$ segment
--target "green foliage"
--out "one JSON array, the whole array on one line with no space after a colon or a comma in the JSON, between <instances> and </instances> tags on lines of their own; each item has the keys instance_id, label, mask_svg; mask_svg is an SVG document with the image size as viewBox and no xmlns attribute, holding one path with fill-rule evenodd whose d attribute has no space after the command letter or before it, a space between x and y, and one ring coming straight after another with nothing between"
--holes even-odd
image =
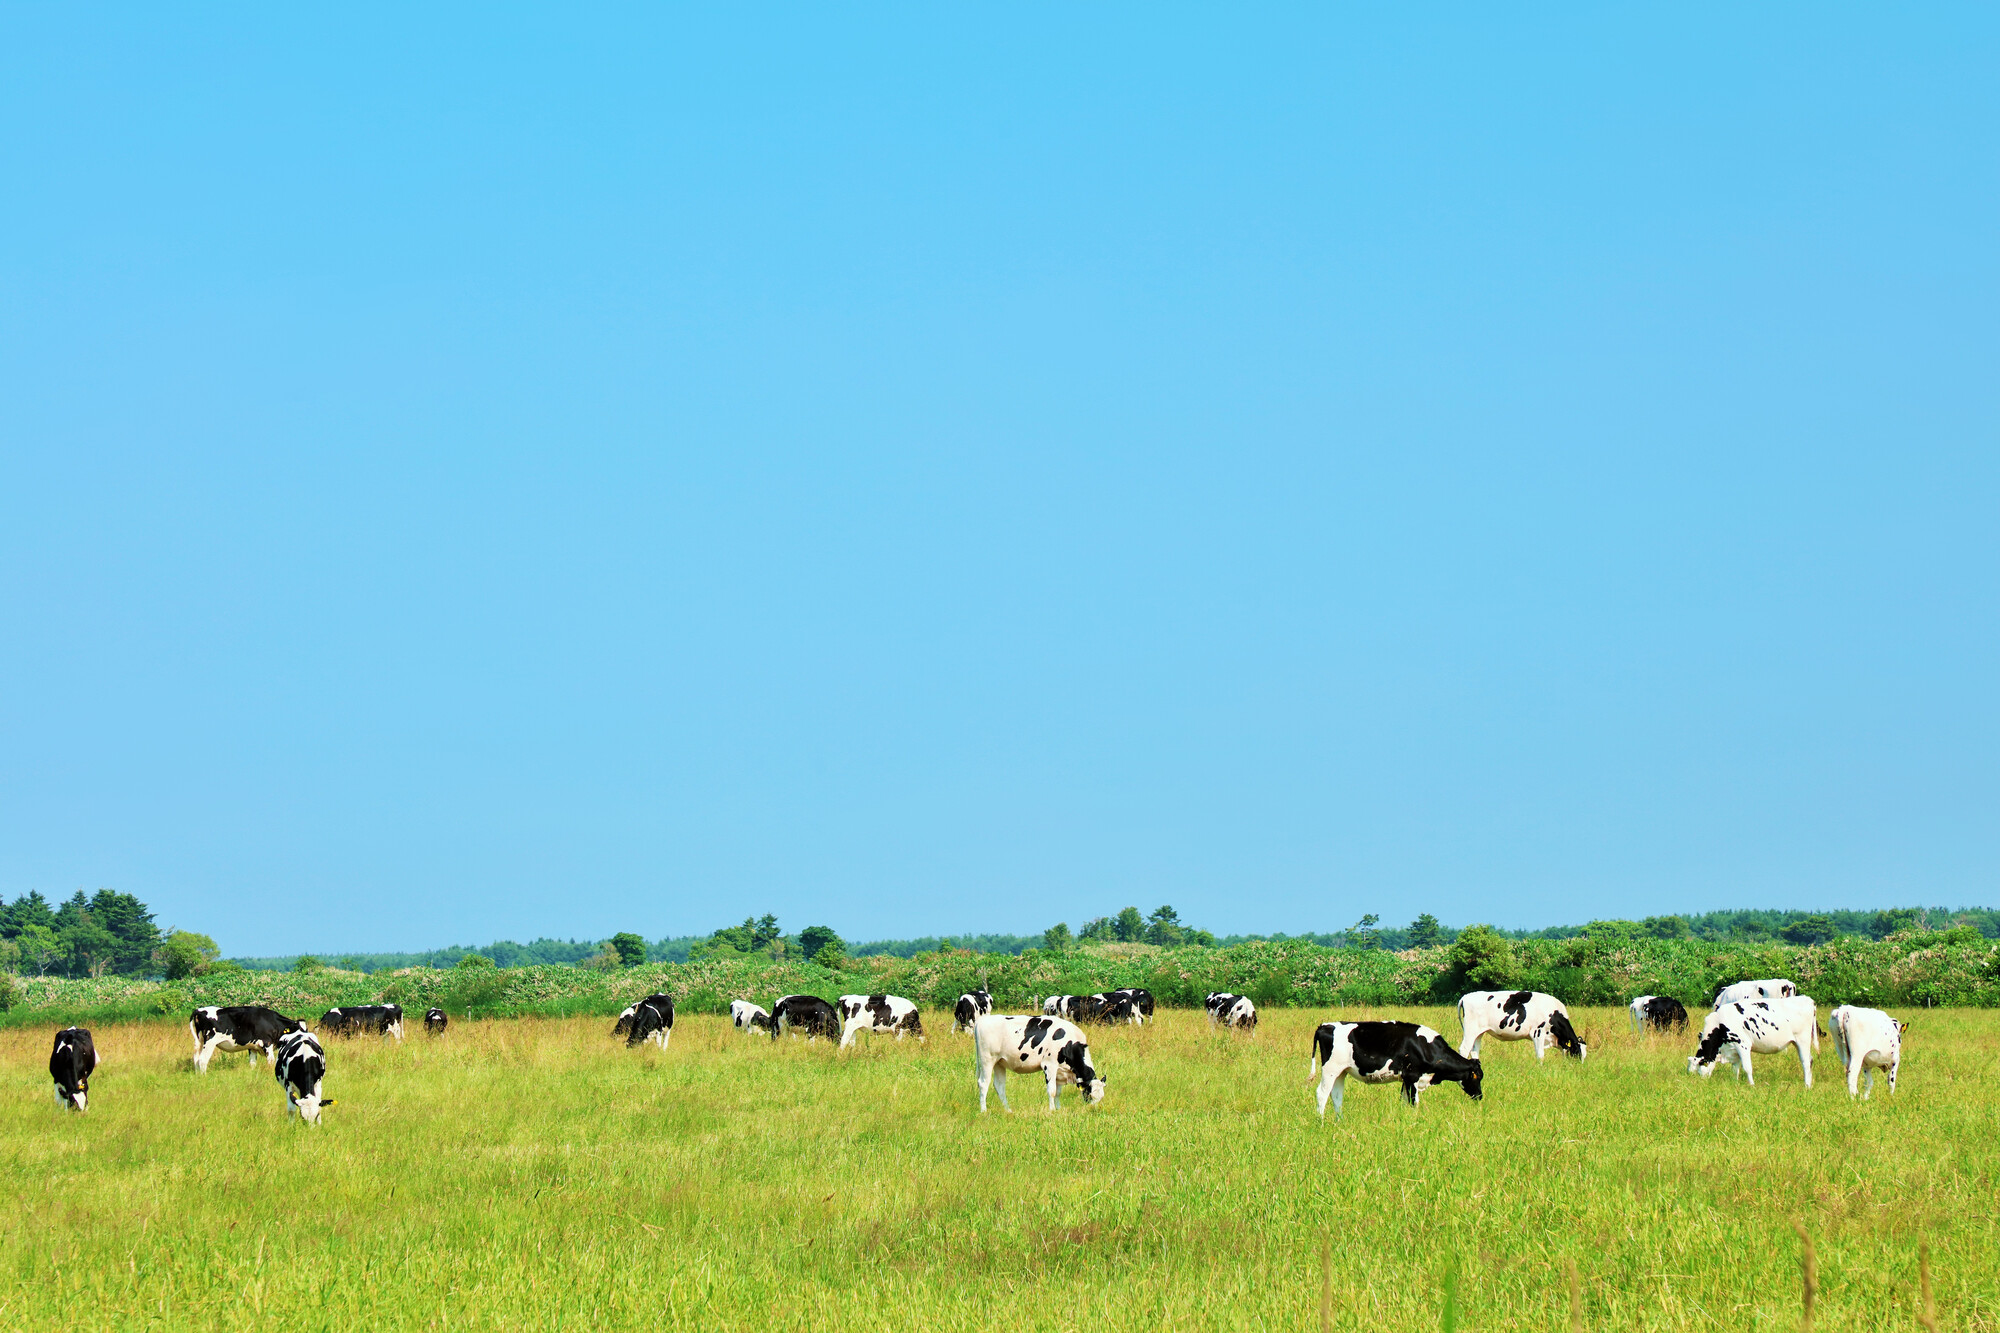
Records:
<instances>
[{"instance_id":1,"label":"green foliage","mask_svg":"<svg viewBox=\"0 0 2000 1333\"><path fill-rule=\"evenodd\" d=\"M51 966L57 964L62 956L62 944L52 926L36 923L22 926L14 939L24 966L33 968L38 975L45 974Z\"/></svg>"},{"instance_id":2,"label":"green foliage","mask_svg":"<svg viewBox=\"0 0 2000 1333\"><path fill-rule=\"evenodd\" d=\"M1429 913L1422 913L1414 920L1406 931L1407 947L1414 948L1431 948L1443 943L1443 931L1440 923L1435 916Z\"/></svg>"},{"instance_id":3,"label":"green foliage","mask_svg":"<svg viewBox=\"0 0 2000 1333\"><path fill-rule=\"evenodd\" d=\"M818 950L811 955L811 962L820 967L830 970L842 970L848 963L843 943L836 937L820 946Z\"/></svg>"},{"instance_id":4,"label":"green foliage","mask_svg":"<svg viewBox=\"0 0 2000 1333\"><path fill-rule=\"evenodd\" d=\"M454 970L462 971L474 971L495 969L497 965L496 961L490 958L479 954L474 953L465 955L457 960Z\"/></svg>"},{"instance_id":5,"label":"green foliage","mask_svg":"<svg viewBox=\"0 0 2000 1333\"><path fill-rule=\"evenodd\" d=\"M610 946L618 955L621 966L630 968L646 962L646 947L642 936L629 932L621 932L614 935L608 942Z\"/></svg>"},{"instance_id":6,"label":"green foliage","mask_svg":"<svg viewBox=\"0 0 2000 1333\"><path fill-rule=\"evenodd\" d=\"M799 933L798 940L801 952L807 960L817 962L823 950L830 946L837 947L842 957L845 953L845 946L839 935L830 927L816 925L807 927Z\"/></svg>"},{"instance_id":7,"label":"green foliage","mask_svg":"<svg viewBox=\"0 0 2000 1333\"><path fill-rule=\"evenodd\" d=\"M1693 931L1684 917L1676 915L1648 917L1640 923L1641 932L1649 938L1660 939L1684 939L1692 936Z\"/></svg>"},{"instance_id":8,"label":"green foliage","mask_svg":"<svg viewBox=\"0 0 2000 1333\"><path fill-rule=\"evenodd\" d=\"M316 957L309 955L302 955L295 960L292 971L301 974L309 974L322 970L324 965Z\"/></svg>"},{"instance_id":9,"label":"green foliage","mask_svg":"<svg viewBox=\"0 0 2000 1333\"><path fill-rule=\"evenodd\" d=\"M1434 994L1440 1002L1454 1000L1460 994L1474 990L1507 988L1519 984L1520 972L1511 942L1489 925L1475 925L1463 931L1449 948L1445 967Z\"/></svg>"},{"instance_id":10,"label":"green foliage","mask_svg":"<svg viewBox=\"0 0 2000 1333\"><path fill-rule=\"evenodd\" d=\"M156 951L156 959L168 980L177 980L192 976L206 964L213 963L219 956L219 949L214 940L206 935L182 930L175 930L168 935Z\"/></svg>"},{"instance_id":11,"label":"green foliage","mask_svg":"<svg viewBox=\"0 0 2000 1333\"><path fill-rule=\"evenodd\" d=\"M1111 928L1114 938L1120 942L1140 942L1145 939L1146 929L1146 920L1135 906L1127 906L1121 910L1113 920Z\"/></svg>"},{"instance_id":12,"label":"green foliage","mask_svg":"<svg viewBox=\"0 0 2000 1333\"><path fill-rule=\"evenodd\" d=\"M1077 933L1077 938L1082 941L1106 941L1114 938L1113 922L1107 917L1097 917L1086 922Z\"/></svg>"},{"instance_id":13,"label":"green foliage","mask_svg":"<svg viewBox=\"0 0 2000 1333\"><path fill-rule=\"evenodd\" d=\"M20 999L20 990L11 975L0 973L0 1014L13 1009Z\"/></svg>"},{"instance_id":14,"label":"green foliage","mask_svg":"<svg viewBox=\"0 0 2000 1333\"><path fill-rule=\"evenodd\" d=\"M1074 941L1070 929L1066 923L1060 922L1044 931L1041 947L1052 952L1059 952L1071 947Z\"/></svg>"},{"instance_id":15,"label":"green foliage","mask_svg":"<svg viewBox=\"0 0 2000 1333\"><path fill-rule=\"evenodd\" d=\"M1822 913L1801 918L1785 926L1780 934L1789 943L1805 945L1816 944L1835 938L1839 933L1829 918Z\"/></svg>"}]
</instances>

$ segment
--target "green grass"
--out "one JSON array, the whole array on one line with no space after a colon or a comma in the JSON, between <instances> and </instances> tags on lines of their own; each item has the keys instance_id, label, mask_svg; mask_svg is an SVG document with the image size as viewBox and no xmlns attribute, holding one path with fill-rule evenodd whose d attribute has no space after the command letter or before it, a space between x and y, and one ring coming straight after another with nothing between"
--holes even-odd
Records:
<instances>
[{"instance_id":1,"label":"green grass","mask_svg":"<svg viewBox=\"0 0 2000 1333\"><path fill-rule=\"evenodd\" d=\"M2000 1329L2000 1015L1963 1010L1917 1014L1897 1097L1850 1103L1825 1052L1810 1093L1785 1058L1760 1058L1757 1088L1682 1073L1689 1041L1628 1035L1622 1011L1583 1013L1594 1051L1583 1066L1488 1042L1486 1102L1441 1088L1411 1114L1390 1087L1351 1087L1344 1121L1316 1119L1305 1067L1314 1011L1272 1011L1254 1039L1217 1034L1185 1011L1093 1037L1110 1089L1101 1107L1041 1110L1038 1079L1014 1078L1014 1114L977 1115L967 1039L934 1014L927 1046L878 1041L851 1052L744 1037L713 1017L683 1018L668 1054L613 1043L605 1019L462 1022L443 1040L331 1042L325 1129L289 1122L268 1069L221 1055L206 1078L189 1072L186 1028L167 1021L98 1028L103 1067L86 1116L58 1112L45 1073L49 1031L0 1031L0 1328L449 1329L1312 1329L1330 1272L1332 1328L1438 1329L1450 1273L1464 1329L1570 1329L1567 1264L1576 1264L1587 1329L1797 1328L1800 1220L1818 1247L1817 1330L1914 1328L1918 1244L1930 1243L1942 1328ZM1441 1011L1398 1011L1457 1033Z\"/></svg>"}]
</instances>

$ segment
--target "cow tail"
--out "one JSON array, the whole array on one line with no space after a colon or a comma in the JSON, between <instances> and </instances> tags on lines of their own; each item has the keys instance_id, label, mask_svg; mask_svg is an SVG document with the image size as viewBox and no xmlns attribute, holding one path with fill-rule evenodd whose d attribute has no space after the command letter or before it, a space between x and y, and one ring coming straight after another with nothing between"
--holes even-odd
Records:
<instances>
[{"instance_id":1,"label":"cow tail","mask_svg":"<svg viewBox=\"0 0 2000 1333\"><path fill-rule=\"evenodd\" d=\"M1313 1035L1309 1058L1309 1069L1307 1083L1316 1080L1321 1065L1330 1060L1332 1052L1332 1036L1317 1029Z\"/></svg>"}]
</instances>

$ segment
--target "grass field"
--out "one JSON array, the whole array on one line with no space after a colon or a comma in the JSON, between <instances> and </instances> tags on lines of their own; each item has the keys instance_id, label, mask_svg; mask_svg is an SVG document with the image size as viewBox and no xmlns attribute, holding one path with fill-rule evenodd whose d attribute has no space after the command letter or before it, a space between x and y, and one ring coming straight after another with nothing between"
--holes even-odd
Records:
<instances>
[{"instance_id":1,"label":"grass field","mask_svg":"<svg viewBox=\"0 0 2000 1333\"><path fill-rule=\"evenodd\" d=\"M1014 1114L977 1116L968 1039L931 1014L926 1046L863 1039L855 1052L742 1036L720 1019L683 1017L669 1052L624 1050L603 1019L462 1023L441 1040L329 1042L328 1124L317 1132L289 1119L268 1067L221 1055L206 1078L190 1072L187 1029L170 1021L101 1028L89 1113L59 1113L45 1072L50 1031L0 1031L0 1186L5 1195L0 1328L449 1329L1299 1329L1334 1328L1438 1329L1449 1287L1465 1329L1571 1329L1569 1264L1580 1278L1582 1328L1797 1328L1800 1318L1799 1220L1818 1250L1818 1330L1917 1328L1918 1244L1930 1244L1941 1329L2000 1328L2000 1013L1933 1010L1912 1024L1899 1095L1850 1104L1826 1050L1808 1092L1793 1060L1759 1057L1757 1087L1682 1073L1690 1040L1629 1035L1623 1011L1580 1012L1593 1052L1584 1066L1488 1041L1485 1102L1443 1087L1411 1114L1390 1087L1351 1087L1344 1121L1317 1120L1305 1072L1314 1011L1272 1011L1254 1039L1211 1033L1199 1013L1163 1011L1157 1025L1093 1035L1110 1091L1101 1107L1042 1110L1039 1079L1014 1076ZM1457 1036L1435 1010L1400 1011Z\"/></svg>"}]
</instances>

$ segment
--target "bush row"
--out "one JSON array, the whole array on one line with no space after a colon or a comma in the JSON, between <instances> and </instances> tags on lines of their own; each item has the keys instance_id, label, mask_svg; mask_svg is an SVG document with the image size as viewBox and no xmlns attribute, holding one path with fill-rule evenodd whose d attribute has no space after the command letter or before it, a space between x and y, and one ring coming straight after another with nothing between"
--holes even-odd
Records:
<instances>
[{"instance_id":1,"label":"bush row","mask_svg":"<svg viewBox=\"0 0 2000 1333\"><path fill-rule=\"evenodd\" d=\"M683 1012L725 1012L732 998L768 1005L784 993L891 992L930 1008L949 1009L960 993L985 985L1004 1010L1032 1010L1043 996L1143 985L1168 1007L1199 1007L1211 990L1249 994L1262 1006L1412 1005L1450 1003L1469 989L1522 988L1547 991L1575 1005L1616 1005L1642 993L1676 996L1692 1008L1705 1007L1718 986L1749 977L1788 976L1824 1005L1858 1003L1889 1007L2000 1006L2000 946L1965 927L1943 932L1909 931L1877 942L1849 937L1809 946L1585 936L1561 941L1513 940L1474 926L1448 946L1399 952L1323 946L1304 940L1166 949L1130 945L1004 955L957 951L853 960L836 970L800 962L742 958L651 964L606 973L570 967L415 969L372 975L327 969L304 973L225 972L168 983L130 979L16 978L8 1021L111 1021L183 1014L197 1005L261 1003L310 1018L337 1004L393 1001L416 1013L435 1004L464 1016L611 1014L654 990L672 993Z\"/></svg>"}]
</instances>

